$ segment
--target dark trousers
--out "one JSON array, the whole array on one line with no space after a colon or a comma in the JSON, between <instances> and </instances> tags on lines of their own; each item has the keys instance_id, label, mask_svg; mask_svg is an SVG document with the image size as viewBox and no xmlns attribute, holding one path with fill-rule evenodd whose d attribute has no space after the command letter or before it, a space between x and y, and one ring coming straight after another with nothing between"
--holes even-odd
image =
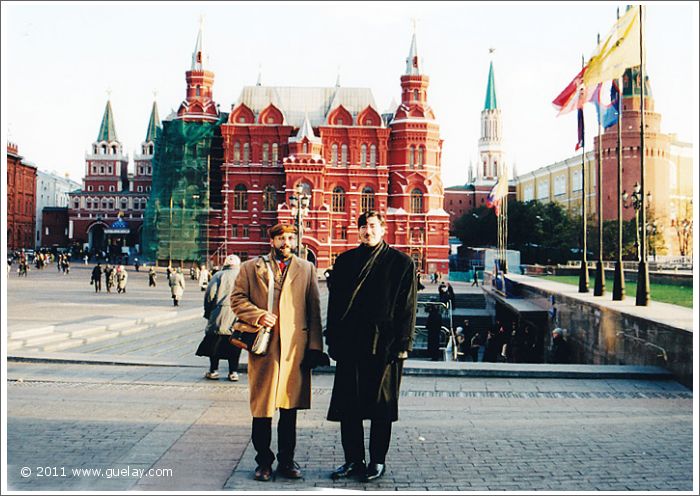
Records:
<instances>
[{"instance_id":1,"label":"dark trousers","mask_svg":"<svg viewBox=\"0 0 700 496\"><path fill-rule=\"evenodd\" d=\"M344 452L346 462L359 462L365 460L364 432L362 419L346 419L340 421L341 427L341 440ZM391 435L392 421L382 421L372 420L370 428L370 440L369 445L370 459L370 463L384 464L389 447Z\"/></svg>"},{"instance_id":2,"label":"dark trousers","mask_svg":"<svg viewBox=\"0 0 700 496\"><path fill-rule=\"evenodd\" d=\"M237 372L238 364L238 359L228 359L229 373ZM210 372L217 371L219 366L219 358L210 357Z\"/></svg>"},{"instance_id":3,"label":"dark trousers","mask_svg":"<svg viewBox=\"0 0 700 496\"><path fill-rule=\"evenodd\" d=\"M278 440L278 450L277 459L279 464L285 464L293 461L296 442L296 427L297 409L285 409L279 408L279 419L277 428ZM270 447L271 443L272 427L272 418L266 417L254 417L252 424L252 439L253 445L257 453L255 459L259 466L264 467L271 467L275 457Z\"/></svg>"}]
</instances>

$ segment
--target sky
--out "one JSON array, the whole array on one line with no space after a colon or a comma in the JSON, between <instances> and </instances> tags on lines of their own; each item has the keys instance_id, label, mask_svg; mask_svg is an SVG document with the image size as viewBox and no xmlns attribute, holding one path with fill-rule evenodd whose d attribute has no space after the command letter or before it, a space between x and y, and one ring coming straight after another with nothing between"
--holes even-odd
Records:
<instances>
[{"instance_id":1,"label":"sky","mask_svg":"<svg viewBox=\"0 0 700 496\"><path fill-rule=\"evenodd\" d=\"M204 50L209 54L209 68L215 73L214 98L228 112L245 85L254 85L260 71L263 85L333 87L339 74L342 86L371 88L380 113L388 109L392 100L400 101L400 77L404 72L415 18L418 50L423 60L423 72L431 78L427 96L439 124L443 143L442 174L444 186L466 183L470 160L477 163L481 112L484 106L489 63L493 60L498 105L502 112L505 158L521 174L573 156L577 135L576 113L558 117L551 102L581 68L581 57L589 58L596 46L596 35L606 36L615 21L617 6L624 12L625 4L617 2L378 2L369 3L263 2L63 2L38 3L2 1L2 134L19 147L19 153L42 170L53 171L79 181L84 177L85 154L97 136L109 92L118 136L132 160L144 139L155 91L161 119L177 108L185 95L185 73L189 68L201 17L204 25ZM697 2L647 2L645 32L648 73L657 112L662 115L661 130L698 146L698 6ZM591 138L597 131L593 107L586 106L586 135ZM586 149L592 149L593 140L588 138Z\"/></svg>"}]
</instances>

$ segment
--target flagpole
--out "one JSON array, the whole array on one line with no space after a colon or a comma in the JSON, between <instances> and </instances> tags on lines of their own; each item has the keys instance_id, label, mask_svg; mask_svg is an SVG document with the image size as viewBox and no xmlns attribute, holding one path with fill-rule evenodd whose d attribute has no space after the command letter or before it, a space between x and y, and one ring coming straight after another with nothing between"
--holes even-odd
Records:
<instances>
[{"instance_id":1,"label":"flagpole","mask_svg":"<svg viewBox=\"0 0 700 496\"><path fill-rule=\"evenodd\" d=\"M589 290L589 277L587 263L587 257L586 253L587 249L586 237L587 231L587 222L586 218L587 214L586 201L586 179L585 156L585 139L583 139L581 148L582 150L582 207L582 230L581 237L582 255L579 279L579 293L587 293ZM582 138L585 134L583 123L581 123L582 131ZM584 58L582 54L582 69L584 66ZM582 108L579 112L583 112ZM583 115L580 116L583 120Z\"/></svg>"},{"instance_id":2,"label":"flagpole","mask_svg":"<svg viewBox=\"0 0 700 496\"><path fill-rule=\"evenodd\" d=\"M623 112L622 111L622 79L617 77L618 91L618 97L619 101L618 106L617 135L617 252L614 277L613 290L613 301L623 301L625 294L624 270L622 264L622 187L622 160L621 133Z\"/></svg>"},{"instance_id":3,"label":"flagpole","mask_svg":"<svg viewBox=\"0 0 700 496\"><path fill-rule=\"evenodd\" d=\"M602 189L602 162L601 119L600 119L602 112L598 112L598 128L597 181L598 203L597 209L598 225L598 260L596 266L596 275L594 291L594 296L603 296L605 293L605 272L603 266L603 212ZM600 45L600 34L597 35L597 44ZM600 100L597 107L600 108ZM600 99L600 92L598 98Z\"/></svg>"},{"instance_id":4,"label":"flagpole","mask_svg":"<svg viewBox=\"0 0 700 496\"><path fill-rule=\"evenodd\" d=\"M641 202L640 215L641 243L640 250L640 259L638 269L636 301L636 306L648 306L650 297L649 278L647 261L646 232L645 180L645 80L644 63L643 14L642 5L639 6L640 40L640 81L641 91L640 96L641 120L640 143L640 192Z\"/></svg>"}]
</instances>

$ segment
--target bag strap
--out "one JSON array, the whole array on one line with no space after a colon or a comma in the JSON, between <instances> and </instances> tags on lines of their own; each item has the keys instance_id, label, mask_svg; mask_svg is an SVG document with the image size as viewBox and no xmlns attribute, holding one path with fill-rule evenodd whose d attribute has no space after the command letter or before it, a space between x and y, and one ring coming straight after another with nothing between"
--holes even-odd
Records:
<instances>
[{"instance_id":1,"label":"bag strap","mask_svg":"<svg viewBox=\"0 0 700 496\"><path fill-rule=\"evenodd\" d=\"M270 256L264 255L262 257L266 264L268 271L268 312L273 314L274 296L274 275L269 257Z\"/></svg>"}]
</instances>

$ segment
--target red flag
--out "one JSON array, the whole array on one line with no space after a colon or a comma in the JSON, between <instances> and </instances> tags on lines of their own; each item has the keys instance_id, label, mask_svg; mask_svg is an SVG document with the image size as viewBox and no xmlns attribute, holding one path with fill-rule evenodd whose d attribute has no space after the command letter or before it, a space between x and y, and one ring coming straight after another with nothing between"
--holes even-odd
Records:
<instances>
[{"instance_id":1,"label":"red flag","mask_svg":"<svg viewBox=\"0 0 700 496\"><path fill-rule=\"evenodd\" d=\"M564 114L576 109L581 109L587 101L589 101L593 95L595 90L595 85L587 89L583 82L583 77L587 68L585 66L573 79L567 86L552 102L555 108L559 111L558 115Z\"/></svg>"}]
</instances>

